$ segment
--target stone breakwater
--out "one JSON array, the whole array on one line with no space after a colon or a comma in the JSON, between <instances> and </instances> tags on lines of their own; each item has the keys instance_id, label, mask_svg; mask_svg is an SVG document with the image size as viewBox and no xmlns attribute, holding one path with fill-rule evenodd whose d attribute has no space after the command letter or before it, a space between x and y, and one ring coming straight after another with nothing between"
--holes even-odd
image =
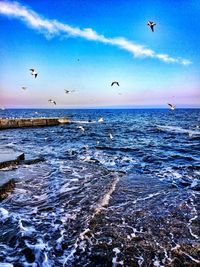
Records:
<instances>
[{"instance_id":1,"label":"stone breakwater","mask_svg":"<svg viewBox=\"0 0 200 267\"><path fill-rule=\"evenodd\" d=\"M67 118L22 118L24 119L19 118L9 119L11 118L7 119L0 119L0 130L13 128L30 127L50 126L54 126L57 125L70 123L70 120Z\"/></svg>"}]
</instances>

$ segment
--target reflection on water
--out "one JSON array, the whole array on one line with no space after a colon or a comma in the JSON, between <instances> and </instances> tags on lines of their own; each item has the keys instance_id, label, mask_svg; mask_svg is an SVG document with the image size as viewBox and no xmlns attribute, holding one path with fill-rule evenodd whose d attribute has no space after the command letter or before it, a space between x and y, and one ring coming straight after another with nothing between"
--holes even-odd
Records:
<instances>
[{"instance_id":1,"label":"reflection on water","mask_svg":"<svg viewBox=\"0 0 200 267\"><path fill-rule=\"evenodd\" d=\"M68 116L77 123L55 127L41 128L13 129L2 131L1 145L21 151L31 157L43 157L46 161L31 165L21 165L14 168L3 169L0 174L16 180L14 191L0 203L0 263L10 263L16 266L198 266L200 257L199 252L199 189L200 159L199 155L200 135L199 126L200 110L177 110L173 112L166 110L87 110L82 111L48 110L3 110L1 117L8 117ZM77 124L85 127L85 133L77 130ZM97 123L100 117L104 117L104 123ZM113 141L109 137L110 132L113 136ZM91 119L92 123L84 123Z\"/></svg>"}]
</instances>

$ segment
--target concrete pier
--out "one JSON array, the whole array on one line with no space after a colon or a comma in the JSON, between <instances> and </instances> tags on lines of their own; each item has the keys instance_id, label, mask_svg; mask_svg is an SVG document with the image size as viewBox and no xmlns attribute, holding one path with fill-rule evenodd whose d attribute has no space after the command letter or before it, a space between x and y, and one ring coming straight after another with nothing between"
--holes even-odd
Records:
<instances>
[{"instance_id":1,"label":"concrete pier","mask_svg":"<svg viewBox=\"0 0 200 267\"><path fill-rule=\"evenodd\" d=\"M21 118L18 118L14 119L0 119L0 130L13 128L30 127L50 126L54 126L57 125L70 123L70 120L67 118L27 118L19 119Z\"/></svg>"},{"instance_id":2,"label":"concrete pier","mask_svg":"<svg viewBox=\"0 0 200 267\"><path fill-rule=\"evenodd\" d=\"M0 169L3 168L15 165L18 165L21 160L24 160L25 156L24 158L24 153L22 152L18 152L11 150L13 149L0 148Z\"/></svg>"}]
</instances>

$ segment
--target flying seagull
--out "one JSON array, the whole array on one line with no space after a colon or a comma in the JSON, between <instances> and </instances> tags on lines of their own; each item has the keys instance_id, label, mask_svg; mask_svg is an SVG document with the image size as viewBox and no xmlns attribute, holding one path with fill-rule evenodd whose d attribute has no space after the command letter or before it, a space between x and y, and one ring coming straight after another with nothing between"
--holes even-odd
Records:
<instances>
[{"instance_id":1,"label":"flying seagull","mask_svg":"<svg viewBox=\"0 0 200 267\"><path fill-rule=\"evenodd\" d=\"M113 136L110 132L109 135L110 140L114 139L113 138Z\"/></svg>"},{"instance_id":2,"label":"flying seagull","mask_svg":"<svg viewBox=\"0 0 200 267\"><path fill-rule=\"evenodd\" d=\"M28 88L23 86L22 89L25 90Z\"/></svg>"},{"instance_id":3,"label":"flying seagull","mask_svg":"<svg viewBox=\"0 0 200 267\"><path fill-rule=\"evenodd\" d=\"M77 128L81 130L83 133L85 130L83 126L82 126L78 126Z\"/></svg>"},{"instance_id":4,"label":"flying seagull","mask_svg":"<svg viewBox=\"0 0 200 267\"><path fill-rule=\"evenodd\" d=\"M34 75L35 77L36 78L38 74L35 69L30 69L31 73L31 75Z\"/></svg>"},{"instance_id":5,"label":"flying seagull","mask_svg":"<svg viewBox=\"0 0 200 267\"><path fill-rule=\"evenodd\" d=\"M75 92L75 90L70 90L72 91L65 89L65 93L68 94Z\"/></svg>"},{"instance_id":6,"label":"flying seagull","mask_svg":"<svg viewBox=\"0 0 200 267\"><path fill-rule=\"evenodd\" d=\"M148 21L147 25L151 28L152 32L154 32L154 27L156 24L156 23L152 21Z\"/></svg>"},{"instance_id":7,"label":"flying seagull","mask_svg":"<svg viewBox=\"0 0 200 267\"><path fill-rule=\"evenodd\" d=\"M171 110L174 110L175 109L175 105L168 103L167 103Z\"/></svg>"},{"instance_id":8,"label":"flying seagull","mask_svg":"<svg viewBox=\"0 0 200 267\"><path fill-rule=\"evenodd\" d=\"M103 123L104 121L103 117L101 117L98 121L99 123Z\"/></svg>"},{"instance_id":9,"label":"flying seagull","mask_svg":"<svg viewBox=\"0 0 200 267\"><path fill-rule=\"evenodd\" d=\"M54 100L50 99L47 101L51 104L57 105L56 104L56 102Z\"/></svg>"},{"instance_id":10,"label":"flying seagull","mask_svg":"<svg viewBox=\"0 0 200 267\"><path fill-rule=\"evenodd\" d=\"M119 82L115 81L114 80L111 84L112 87L114 84L115 84L119 86Z\"/></svg>"}]
</instances>

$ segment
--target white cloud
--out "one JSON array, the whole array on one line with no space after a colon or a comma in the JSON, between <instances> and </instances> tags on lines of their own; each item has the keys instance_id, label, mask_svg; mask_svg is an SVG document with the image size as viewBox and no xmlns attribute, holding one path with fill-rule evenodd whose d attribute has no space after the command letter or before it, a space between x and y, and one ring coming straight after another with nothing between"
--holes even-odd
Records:
<instances>
[{"instance_id":1,"label":"white cloud","mask_svg":"<svg viewBox=\"0 0 200 267\"><path fill-rule=\"evenodd\" d=\"M109 44L130 52L133 56L138 57L147 57L156 58L162 61L169 63L178 63L184 65L191 64L191 61L185 59L179 58L174 58L166 54L158 54L154 51L143 46L130 41L122 37L112 38L108 38L95 32L93 29L89 28L81 29L76 27L72 27L66 24L59 22L56 20L50 20L43 18L35 12L28 8L16 2L0 2L0 14L8 16L17 18L21 20L31 27L42 32L47 36L62 35L63 33L73 37L80 37L89 40L97 41L102 43Z\"/></svg>"}]
</instances>

